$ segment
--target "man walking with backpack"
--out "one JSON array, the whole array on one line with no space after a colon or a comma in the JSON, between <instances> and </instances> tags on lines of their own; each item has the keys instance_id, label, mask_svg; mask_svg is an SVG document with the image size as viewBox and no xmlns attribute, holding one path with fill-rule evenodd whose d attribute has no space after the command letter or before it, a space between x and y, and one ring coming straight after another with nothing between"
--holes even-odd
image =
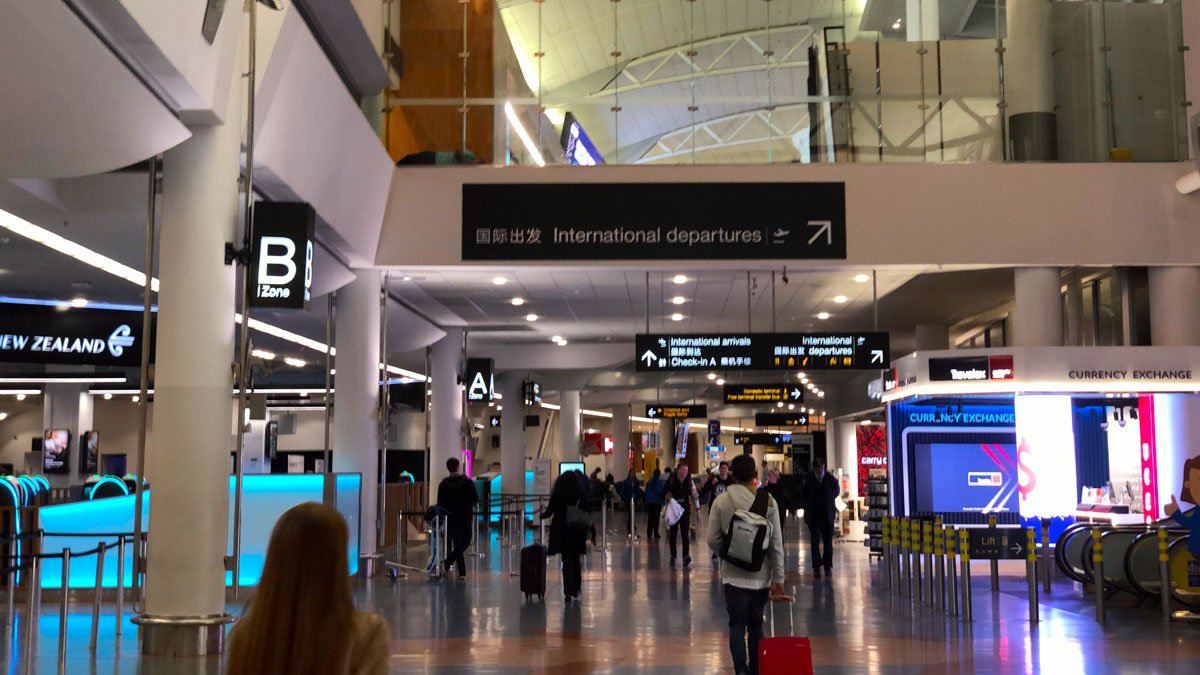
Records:
<instances>
[{"instance_id":1,"label":"man walking with backpack","mask_svg":"<svg viewBox=\"0 0 1200 675\"><path fill-rule=\"evenodd\" d=\"M778 506L767 492L756 488L757 470L752 456L742 455L732 460L731 471L736 482L713 502L708 521L707 542L711 550L718 552L721 559L720 571L729 618L730 634L729 643L736 674L758 674L758 643L762 637L764 611L769 601L787 601L783 591L784 569L784 554Z\"/></svg>"},{"instance_id":2,"label":"man walking with backpack","mask_svg":"<svg viewBox=\"0 0 1200 675\"><path fill-rule=\"evenodd\" d=\"M460 461L453 457L446 460L446 467L450 474L439 484L437 496L437 505L449 512L448 527L449 550L447 559L443 563L444 570L448 574L452 566L456 566L461 580L466 578L466 565L464 555L471 541L474 506L480 501L473 481L459 473Z\"/></svg>"}]
</instances>

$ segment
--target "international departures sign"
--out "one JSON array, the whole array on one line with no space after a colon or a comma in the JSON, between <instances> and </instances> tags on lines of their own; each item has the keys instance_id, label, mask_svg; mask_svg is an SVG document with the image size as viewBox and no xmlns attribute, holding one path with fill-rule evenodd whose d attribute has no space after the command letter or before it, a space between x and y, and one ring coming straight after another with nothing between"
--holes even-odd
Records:
<instances>
[{"instance_id":1,"label":"international departures sign","mask_svg":"<svg viewBox=\"0 0 1200 675\"><path fill-rule=\"evenodd\" d=\"M640 334L636 336L636 370L648 372L702 370L876 370L886 368L890 362L889 334L885 332L845 332L841 333L736 333L714 334Z\"/></svg>"},{"instance_id":2,"label":"international departures sign","mask_svg":"<svg viewBox=\"0 0 1200 675\"><path fill-rule=\"evenodd\" d=\"M462 259L469 261L580 260L800 259L845 260L846 252L845 183L630 183L464 184L462 195Z\"/></svg>"}]
</instances>

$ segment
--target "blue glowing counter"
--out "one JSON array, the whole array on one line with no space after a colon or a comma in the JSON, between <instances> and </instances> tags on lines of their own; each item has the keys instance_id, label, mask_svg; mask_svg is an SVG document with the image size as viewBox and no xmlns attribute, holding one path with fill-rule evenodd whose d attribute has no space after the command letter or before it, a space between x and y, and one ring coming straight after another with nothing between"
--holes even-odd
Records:
<instances>
[{"instance_id":1,"label":"blue glowing counter","mask_svg":"<svg viewBox=\"0 0 1200 675\"><path fill-rule=\"evenodd\" d=\"M303 502L321 502L323 497L323 476L319 474L274 474L243 476L243 495L240 582L244 586L256 585L260 577L271 532L279 517L290 508ZM40 527L47 532L88 533L133 532L135 495L44 507L39 510ZM361 491L361 474L336 474L336 507L346 520L350 531L349 562L351 575L358 571ZM91 550L102 538L93 535L66 537L46 536L43 542L43 553L57 553L68 547L76 551ZM69 582L70 588L95 588L96 556L91 555L72 560ZM117 587L117 563L116 538L108 538L106 542L115 546L105 554L103 586L108 589ZM61 588L62 565L57 558L42 561L42 588ZM232 555L233 529L234 477L229 478L229 519L227 552ZM133 546L128 543L125 554L125 587L132 586ZM143 510L143 526L150 532L149 505L152 490L144 493ZM232 585L232 572L226 574L226 585Z\"/></svg>"}]
</instances>

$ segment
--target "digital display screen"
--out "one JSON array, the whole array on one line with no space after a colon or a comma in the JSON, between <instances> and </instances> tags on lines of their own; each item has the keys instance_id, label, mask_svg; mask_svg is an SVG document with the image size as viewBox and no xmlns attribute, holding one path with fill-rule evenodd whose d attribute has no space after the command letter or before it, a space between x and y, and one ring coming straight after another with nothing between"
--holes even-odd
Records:
<instances>
[{"instance_id":1,"label":"digital display screen","mask_svg":"<svg viewBox=\"0 0 1200 675\"><path fill-rule=\"evenodd\" d=\"M582 462L559 462L559 476L572 471L585 472L585 464Z\"/></svg>"},{"instance_id":2,"label":"digital display screen","mask_svg":"<svg viewBox=\"0 0 1200 675\"><path fill-rule=\"evenodd\" d=\"M62 429L44 431L42 450L43 456L43 470L47 473L66 473L70 471L68 466L71 431Z\"/></svg>"},{"instance_id":3,"label":"digital display screen","mask_svg":"<svg viewBox=\"0 0 1200 675\"><path fill-rule=\"evenodd\" d=\"M917 481L914 507L920 512L961 513L1006 513L1019 511L1016 445L1011 443L984 442L964 443L917 443L913 446L916 474L925 478Z\"/></svg>"}]
</instances>

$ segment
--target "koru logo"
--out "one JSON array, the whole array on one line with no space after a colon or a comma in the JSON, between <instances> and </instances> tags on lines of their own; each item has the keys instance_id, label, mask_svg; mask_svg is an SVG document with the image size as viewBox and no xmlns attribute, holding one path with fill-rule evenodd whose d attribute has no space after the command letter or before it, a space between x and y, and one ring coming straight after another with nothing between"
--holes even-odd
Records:
<instances>
[{"instance_id":1,"label":"koru logo","mask_svg":"<svg viewBox=\"0 0 1200 675\"><path fill-rule=\"evenodd\" d=\"M107 340L107 345L109 353L114 357L122 357L125 348L130 347L134 344L135 339L132 335L132 331L129 325L123 324L114 330Z\"/></svg>"}]
</instances>

